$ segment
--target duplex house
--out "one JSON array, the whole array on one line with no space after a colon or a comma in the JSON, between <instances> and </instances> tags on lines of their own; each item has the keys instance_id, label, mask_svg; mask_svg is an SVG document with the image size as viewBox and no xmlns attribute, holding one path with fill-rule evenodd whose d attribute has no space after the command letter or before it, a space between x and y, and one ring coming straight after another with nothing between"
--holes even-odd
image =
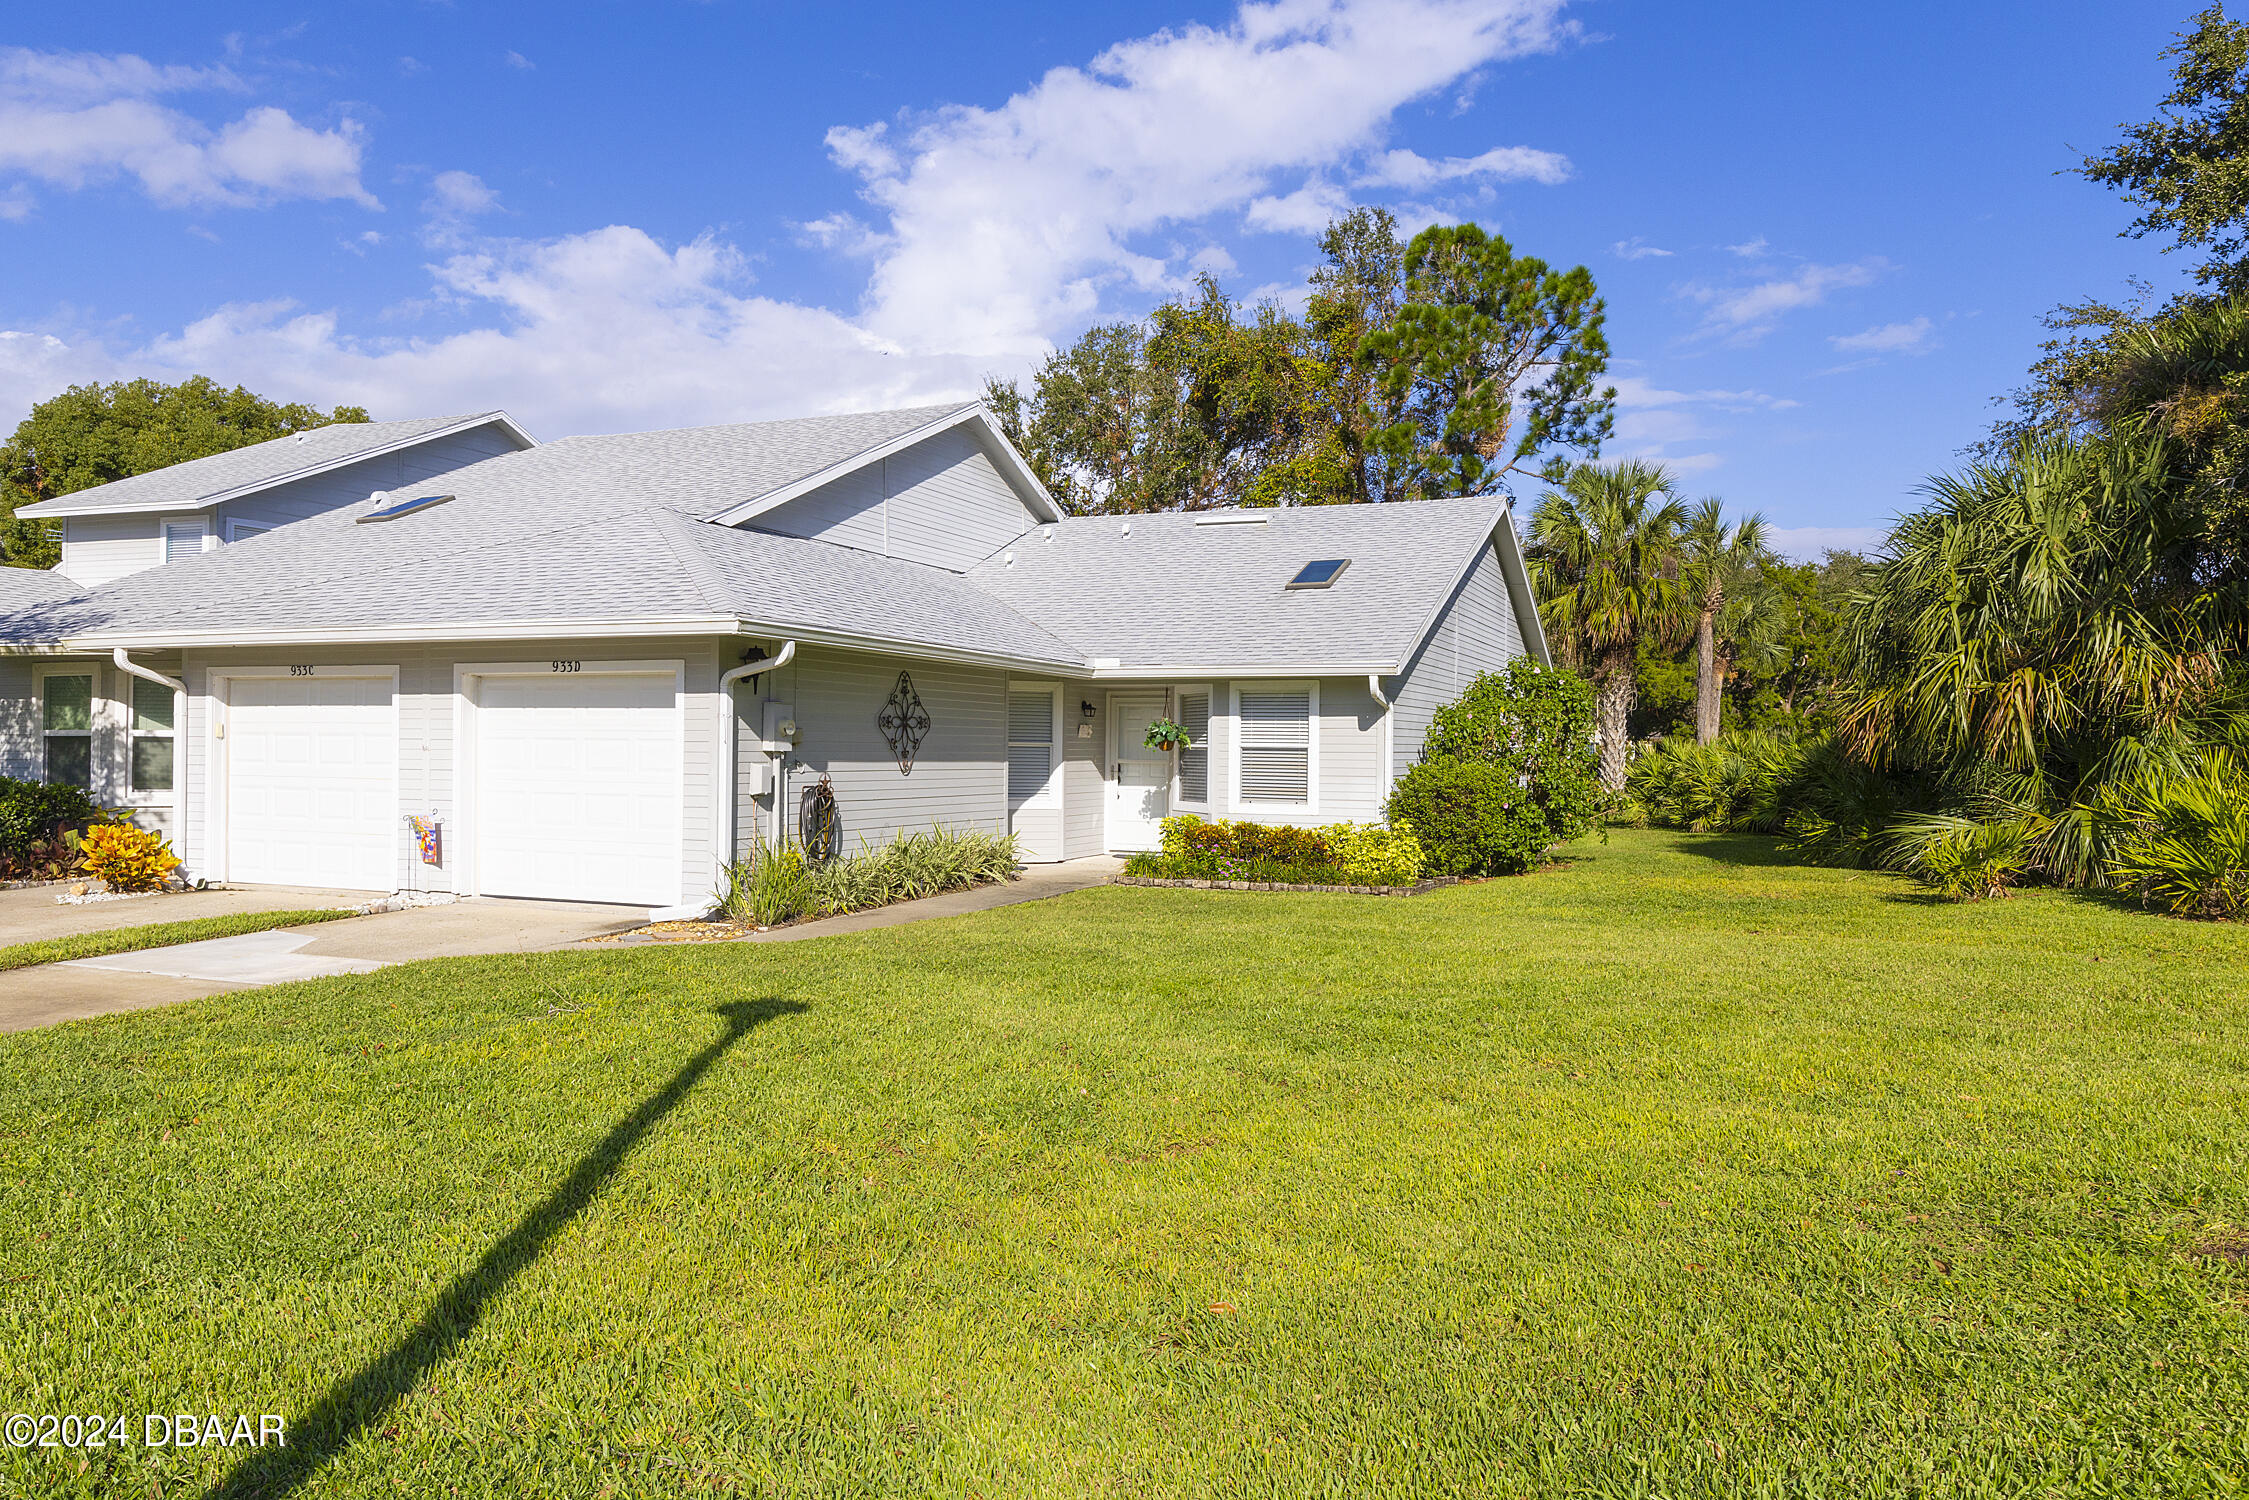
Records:
<instances>
[{"instance_id":1,"label":"duplex house","mask_svg":"<svg viewBox=\"0 0 2249 1500\"><path fill-rule=\"evenodd\" d=\"M0 774L79 782L170 834L190 873L216 880L611 901L677 914L708 909L731 858L797 830L806 799L832 799L846 848L934 824L1014 831L1031 861L1150 848L1171 811L1304 824L1377 819L1391 783L1417 757L1433 711L1477 674L1525 654L1549 659L1506 504L1492 497L1388 505L1065 517L980 403L967 404L535 443L502 415L322 429L26 508L66 518L65 560L56 573L0 577ZM1160 717L1187 729L1186 749L1150 750L1146 731ZM181 520L204 523L195 542L170 545Z\"/></svg>"}]
</instances>

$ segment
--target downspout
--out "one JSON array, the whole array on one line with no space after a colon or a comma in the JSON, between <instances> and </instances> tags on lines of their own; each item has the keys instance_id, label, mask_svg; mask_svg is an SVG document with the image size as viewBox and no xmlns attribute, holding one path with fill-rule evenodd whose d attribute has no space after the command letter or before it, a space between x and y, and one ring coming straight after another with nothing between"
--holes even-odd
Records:
<instances>
[{"instance_id":1,"label":"downspout","mask_svg":"<svg viewBox=\"0 0 2249 1500\"><path fill-rule=\"evenodd\" d=\"M732 864L736 827L738 715L731 691L740 680L780 669L792 660L798 645L794 639L783 641L777 654L742 664L723 673L718 686L719 747L716 797L717 814L714 845L718 875L713 890L722 891L726 868ZM775 794L775 819L778 827L783 814L777 790Z\"/></svg>"},{"instance_id":2,"label":"downspout","mask_svg":"<svg viewBox=\"0 0 2249 1500\"><path fill-rule=\"evenodd\" d=\"M186 758L183 752L186 739L186 686L184 681L167 676L132 661L125 647L113 647L113 663L122 672L169 687L173 690L173 740L172 837L175 853L184 841L185 817ZM127 790L130 791L131 765L131 707L128 699L126 729Z\"/></svg>"},{"instance_id":3,"label":"downspout","mask_svg":"<svg viewBox=\"0 0 2249 1500\"><path fill-rule=\"evenodd\" d=\"M1370 672L1367 676L1368 692L1382 710L1383 733L1382 754L1382 777L1383 803L1387 803L1393 782L1394 728L1393 706L1391 701L1382 691L1380 673Z\"/></svg>"}]
</instances>

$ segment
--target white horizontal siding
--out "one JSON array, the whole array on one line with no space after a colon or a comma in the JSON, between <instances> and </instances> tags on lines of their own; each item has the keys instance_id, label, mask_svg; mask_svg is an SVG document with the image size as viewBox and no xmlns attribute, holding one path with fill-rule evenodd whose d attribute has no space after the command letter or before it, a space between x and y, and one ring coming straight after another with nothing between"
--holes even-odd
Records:
<instances>
[{"instance_id":1,"label":"white horizontal siding","mask_svg":"<svg viewBox=\"0 0 2249 1500\"><path fill-rule=\"evenodd\" d=\"M56 571L89 589L162 564L163 558L158 517L151 515L64 517L61 559Z\"/></svg>"},{"instance_id":2,"label":"white horizontal siding","mask_svg":"<svg viewBox=\"0 0 2249 1500\"><path fill-rule=\"evenodd\" d=\"M1389 681L1396 712L1394 770L1399 775L1419 761L1435 710L1457 698L1481 673L1499 670L1526 653L1513 602L1495 548L1487 545L1448 602L1426 641L1401 675Z\"/></svg>"},{"instance_id":3,"label":"white horizontal siding","mask_svg":"<svg viewBox=\"0 0 2249 1500\"><path fill-rule=\"evenodd\" d=\"M1037 519L1000 474L966 427L954 427L889 457L871 463L755 518L751 528L828 542L963 572L1035 526Z\"/></svg>"},{"instance_id":4,"label":"white horizontal siding","mask_svg":"<svg viewBox=\"0 0 2249 1500\"><path fill-rule=\"evenodd\" d=\"M942 826L1004 833L1008 825L1006 781L1006 674L999 672L822 648L806 648L783 670L760 676L758 692L740 694L740 722L756 730L766 701L788 704L802 732L789 767L781 812L790 839L796 836L796 808L802 789L826 774L837 798L845 852L886 842L897 834ZM932 722L909 773L902 773L877 722L902 670L908 672ZM737 820L736 846L746 851L751 838L773 836L774 796L756 798L754 818L747 802Z\"/></svg>"}]
</instances>

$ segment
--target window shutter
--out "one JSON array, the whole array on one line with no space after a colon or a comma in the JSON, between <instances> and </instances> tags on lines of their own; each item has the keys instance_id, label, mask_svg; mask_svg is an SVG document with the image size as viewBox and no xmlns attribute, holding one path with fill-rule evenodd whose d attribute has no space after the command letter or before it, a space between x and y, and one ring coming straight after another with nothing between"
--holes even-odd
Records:
<instances>
[{"instance_id":1,"label":"window shutter","mask_svg":"<svg viewBox=\"0 0 2249 1500\"><path fill-rule=\"evenodd\" d=\"M1243 691L1238 698L1240 725L1240 795L1243 802L1305 804L1310 802L1310 692L1300 689L1288 691Z\"/></svg>"},{"instance_id":2,"label":"window shutter","mask_svg":"<svg viewBox=\"0 0 2249 1500\"><path fill-rule=\"evenodd\" d=\"M1053 765L1053 695L1050 690L1008 694L1008 792L1011 810L1041 794L1047 788Z\"/></svg>"},{"instance_id":3,"label":"window shutter","mask_svg":"<svg viewBox=\"0 0 2249 1500\"><path fill-rule=\"evenodd\" d=\"M1179 796L1183 803L1206 804L1209 800L1209 758L1210 696L1207 691L1183 692L1179 695L1179 721L1189 738L1190 746L1180 751L1178 761Z\"/></svg>"}]
</instances>

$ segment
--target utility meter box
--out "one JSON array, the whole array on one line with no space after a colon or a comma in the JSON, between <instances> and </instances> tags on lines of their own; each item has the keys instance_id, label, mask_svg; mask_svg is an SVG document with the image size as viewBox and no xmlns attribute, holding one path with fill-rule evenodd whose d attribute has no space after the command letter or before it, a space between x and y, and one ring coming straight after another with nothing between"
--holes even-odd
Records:
<instances>
[{"instance_id":1,"label":"utility meter box","mask_svg":"<svg viewBox=\"0 0 2249 1500\"><path fill-rule=\"evenodd\" d=\"M770 794L774 785L774 764L770 759L745 758L740 768L740 786L742 794L755 797Z\"/></svg>"},{"instance_id":2,"label":"utility meter box","mask_svg":"<svg viewBox=\"0 0 2249 1500\"><path fill-rule=\"evenodd\" d=\"M794 749L794 742L784 730L794 730L793 707L786 703L767 702L762 705L762 731L760 748L770 755L786 755Z\"/></svg>"}]
</instances>

